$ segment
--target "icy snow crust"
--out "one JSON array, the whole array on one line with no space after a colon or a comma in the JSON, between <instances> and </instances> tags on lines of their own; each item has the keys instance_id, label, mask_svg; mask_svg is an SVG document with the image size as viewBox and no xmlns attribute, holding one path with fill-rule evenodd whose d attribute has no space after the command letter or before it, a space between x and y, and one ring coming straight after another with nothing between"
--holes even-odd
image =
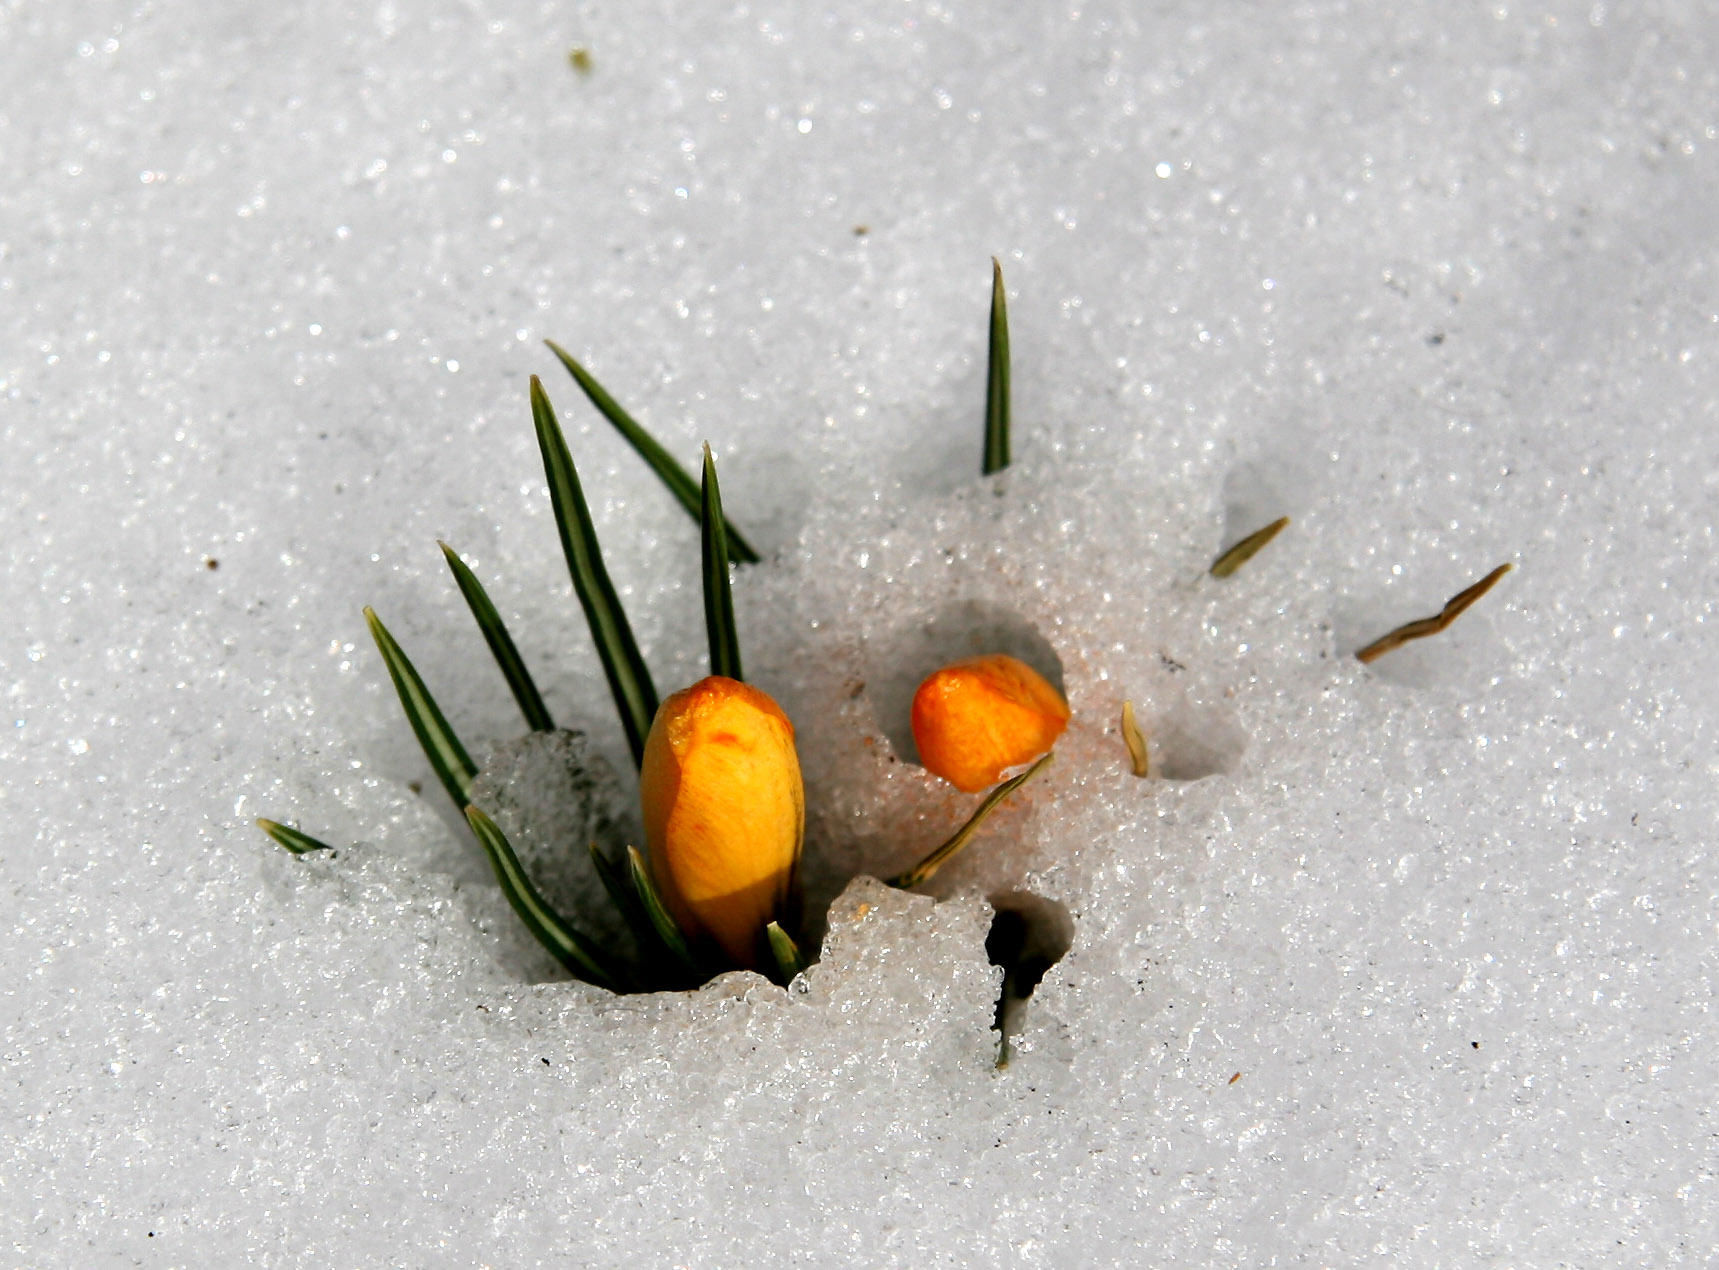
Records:
<instances>
[{"instance_id":1,"label":"icy snow crust","mask_svg":"<svg viewBox=\"0 0 1719 1270\"><path fill-rule=\"evenodd\" d=\"M1702 1264L1715 1255L1715 596L1719 22L1704 4L1518 4L752 5L10 3L0 5L0 426L4 432L0 919L0 1244L17 1264L1264 1264ZM792 993L734 974L690 995L619 998L564 980L519 931L415 748L358 613L376 604L522 819L572 797L521 725L433 546L448 538L487 581L557 715L618 772L609 813L629 833L632 771L557 551L524 396L534 370L562 409L614 572L664 692L702 673L695 530L538 345L558 338L682 456L714 442L731 511L769 558L736 580L748 669L798 724L808 782L811 908L834 902L822 961ZM1006 639L1055 656L1076 713L1057 761L923 897L846 880L907 865L972 806L900 755L902 688L931 656ZM1074 943L1028 1004L1009 1067L995 1071L987 897L1024 889L1068 908ZM996 481L977 477L989 255L1004 258L1013 316L1017 464ZM1450 632L1364 669L1348 654L1508 558L1521 567ZM1227 584L1202 575L1220 547L1282 513L1294 526ZM289 859L250 825L265 814L340 843L338 858ZM1114 720L1133 697L1166 778L1132 779Z\"/></svg>"}]
</instances>

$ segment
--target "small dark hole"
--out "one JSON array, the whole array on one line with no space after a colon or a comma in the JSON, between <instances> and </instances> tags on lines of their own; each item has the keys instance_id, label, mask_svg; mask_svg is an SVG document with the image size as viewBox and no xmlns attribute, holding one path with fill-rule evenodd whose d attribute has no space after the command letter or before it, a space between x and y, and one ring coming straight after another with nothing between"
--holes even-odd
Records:
<instances>
[{"instance_id":1,"label":"small dark hole","mask_svg":"<svg viewBox=\"0 0 1719 1270\"><path fill-rule=\"evenodd\" d=\"M1004 977L996 1008L995 1027L999 1034L998 1067L1006 1064L1009 1057L1009 1037L1018 1031L1024 1006L1051 967L1067 953L1073 942L1073 920L1065 907L1055 901L1026 892L1012 892L992 899L996 913L985 943L990 962L1003 968Z\"/></svg>"},{"instance_id":2,"label":"small dark hole","mask_svg":"<svg viewBox=\"0 0 1719 1270\"><path fill-rule=\"evenodd\" d=\"M1029 929L1026 917L1018 911L1006 910L996 915L986 942L987 955L992 964L1002 966L1010 977L1013 994L1023 1000L1029 998L1055 960L1028 948Z\"/></svg>"}]
</instances>

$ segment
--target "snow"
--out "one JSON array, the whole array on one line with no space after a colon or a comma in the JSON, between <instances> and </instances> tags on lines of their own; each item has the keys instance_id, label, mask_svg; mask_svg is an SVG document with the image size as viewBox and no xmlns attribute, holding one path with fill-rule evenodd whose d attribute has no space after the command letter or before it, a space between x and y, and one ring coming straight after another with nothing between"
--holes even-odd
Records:
<instances>
[{"instance_id":1,"label":"snow","mask_svg":"<svg viewBox=\"0 0 1719 1270\"><path fill-rule=\"evenodd\" d=\"M306 4L276 11L187 0L55 5L0 3L0 533L0 968L0 1246L28 1265L1031 1264L1705 1264L1715 1258L1715 789L1719 335L1711 209L1719 199L1719 23L1699 4L893 5ZM618 997L566 980L519 928L403 723L359 611L375 604L478 757L524 853L569 906L591 891L574 854L592 824L636 834L631 765L557 549L524 390L540 373L566 425L615 580L664 692L704 673L696 529L561 373L542 338L557 339L688 463L711 441L730 513L767 558L735 576L748 671L794 718L808 784L808 923L823 959L789 992L737 973L690 994ZM1055 761L919 896L877 885L947 835L973 804L910 762L905 697L939 658L1008 650L1060 673L1075 715ZM446 573L437 538L464 552L507 619L566 736L530 739ZM1021 1010L998 1068L992 904L1025 908L1069 945ZM1015 466L979 477L990 256L1006 270L1014 352ZM1448 632L1362 667L1352 652L1508 560L1517 569ZM1204 574L1219 549L1281 514L1293 524L1231 580ZM257 815L296 823L340 850L293 859L256 832ZM1134 779L1116 726L1131 697L1161 775ZM567 762L610 769L583 803Z\"/></svg>"}]
</instances>

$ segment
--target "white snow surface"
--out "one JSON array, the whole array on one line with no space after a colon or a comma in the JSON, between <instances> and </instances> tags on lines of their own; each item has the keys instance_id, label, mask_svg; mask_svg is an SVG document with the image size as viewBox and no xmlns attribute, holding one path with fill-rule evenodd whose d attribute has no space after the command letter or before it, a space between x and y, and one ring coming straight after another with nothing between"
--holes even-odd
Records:
<instances>
[{"instance_id":1,"label":"white snow surface","mask_svg":"<svg viewBox=\"0 0 1719 1270\"><path fill-rule=\"evenodd\" d=\"M0 0L0 697L0 1259L16 1265L1703 1265L1719 1254L1714 996L1719 448L1719 17L1693 3L848 3L299 3ZM704 673L696 529L541 347L558 339L688 463L712 442L730 511L767 556L735 579L749 673L796 721L807 780L809 909L823 958L790 992L738 972L693 993L619 997L567 980L518 927L404 724L359 612L377 606L529 833L572 838L544 762L486 654L434 544L454 543L486 581L563 726L584 732L614 772L616 833L635 832L631 764L560 558L525 399L536 372L561 410L616 582L665 693ZM943 837L973 805L904 754L905 695L938 658L1005 644L1054 654L1075 714L1056 760L922 896L875 884ZM1009 1065L997 1069L989 904L1026 893L1064 906L1073 943L1023 1009ZM1014 344L1015 466L979 477L990 256L1006 269ZM1352 652L1506 560L1518 569L1447 633L1362 667ZM1223 545L1282 513L1293 526L1227 583L1204 574ZM1163 775L1130 776L1115 719L1132 697ZM337 843L337 857L288 857L253 827L265 815Z\"/></svg>"}]
</instances>

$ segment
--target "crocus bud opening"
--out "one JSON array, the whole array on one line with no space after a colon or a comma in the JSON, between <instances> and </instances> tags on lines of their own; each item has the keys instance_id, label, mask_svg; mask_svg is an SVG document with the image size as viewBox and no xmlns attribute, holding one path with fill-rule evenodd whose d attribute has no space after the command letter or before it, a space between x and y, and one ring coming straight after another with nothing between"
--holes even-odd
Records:
<instances>
[{"instance_id":1,"label":"crocus bud opening","mask_svg":"<svg viewBox=\"0 0 1719 1270\"><path fill-rule=\"evenodd\" d=\"M1049 750L1065 728L1071 713L1065 701L1053 686L1029 666L1008 655L994 654L958 662L934 672L921 683L913 699L911 725L923 767L966 792L980 792L998 783L1006 770L1032 761Z\"/></svg>"},{"instance_id":2,"label":"crocus bud opening","mask_svg":"<svg viewBox=\"0 0 1719 1270\"><path fill-rule=\"evenodd\" d=\"M709 937L736 966L759 967L768 953L764 928L785 915L794 886L804 827L803 789L791 723L768 694L723 676L711 676L663 701L649 732L641 767L641 791L646 841L653 878L675 920L689 935Z\"/></svg>"}]
</instances>

